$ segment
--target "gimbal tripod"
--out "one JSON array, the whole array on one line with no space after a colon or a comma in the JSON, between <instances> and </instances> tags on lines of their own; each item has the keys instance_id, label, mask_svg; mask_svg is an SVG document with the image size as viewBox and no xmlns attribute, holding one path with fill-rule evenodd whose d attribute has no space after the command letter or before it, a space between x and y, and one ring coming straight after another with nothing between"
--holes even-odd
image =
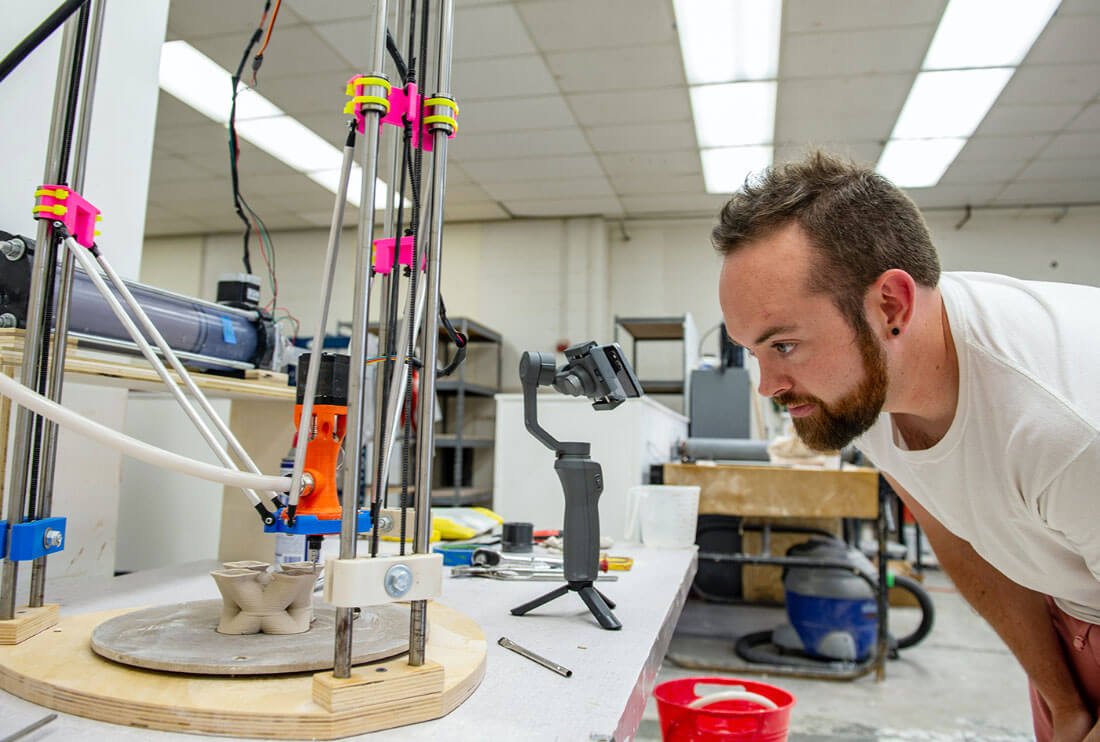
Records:
<instances>
[{"instance_id":1,"label":"gimbal tripod","mask_svg":"<svg viewBox=\"0 0 1100 742\"><path fill-rule=\"evenodd\" d=\"M617 344L598 346L593 341L567 348L567 364L556 370L553 354L525 352L521 358L520 373L524 397L524 416L527 430L556 454L555 469L561 482L565 498L564 527L564 573L567 584L511 610L512 615L522 615L571 591L577 592L602 627L611 630L621 629L621 624L611 611L616 605L593 585L599 573L599 528L598 499L604 488L601 466L590 458L590 444L585 442L559 442L537 423L537 386L552 386L558 391L571 396L585 395L594 400L594 409L612 410L628 397L641 396L641 386Z\"/></svg>"}]
</instances>

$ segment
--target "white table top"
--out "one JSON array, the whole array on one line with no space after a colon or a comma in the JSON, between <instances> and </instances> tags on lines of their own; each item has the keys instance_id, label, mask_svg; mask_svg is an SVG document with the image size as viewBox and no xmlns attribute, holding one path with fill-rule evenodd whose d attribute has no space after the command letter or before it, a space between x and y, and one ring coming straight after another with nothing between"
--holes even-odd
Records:
<instances>
[{"instance_id":1,"label":"white table top","mask_svg":"<svg viewBox=\"0 0 1100 742\"><path fill-rule=\"evenodd\" d=\"M525 740L611 740L629 742L637 728L696 569L696 550L658 550L623 543L610 552L635 557L633 571L616 573L620 581L600 583L600 590L617 603L615 614L624 625L620 631L603 631L576 594L570 593L522 617L511 616L508 610L556 587L554 583L507 582L481 579L444 579L441 602L466 614L479 623L488 641L486 678L472 696L452 713L441 719L355 737L359 739L394 741L492 739ZM60 580L48 586L47 602L61 602L63 615L219 597L208 571L218 563L209 561L141 572L111 579ZM27 738L35 742L150 739L193 742L196 736L111 725L62 713L58 719ZM11 733L51 711L0 692L0 736ZM564 678L496 644L501 635L574 671L571 678Z\"/></svg>"}]
</instances>

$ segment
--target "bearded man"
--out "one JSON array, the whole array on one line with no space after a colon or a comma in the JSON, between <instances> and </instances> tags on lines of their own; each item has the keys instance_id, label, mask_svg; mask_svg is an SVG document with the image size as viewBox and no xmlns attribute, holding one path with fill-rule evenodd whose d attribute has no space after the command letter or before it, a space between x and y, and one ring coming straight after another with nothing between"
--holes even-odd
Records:
<instances>
[{"instance_id":1,"label":"bearded man","mask_svg":"<svg viewBox=\"0 0 1100 742\"><path fill-rule=\"evenodd\" d=\"M1027 672L1037 739L1100 741L1100 562L1100 345L1095 328L1100 311L1100 288L1025 281L990 273L941 273L936 252L918 208L891 182L871 171L817 152L803 161L769 169L746 182L723 209L711 239L724 258L718 291L729 336L755 356L760 366L759 393L787 407L799 435L811 447L828 451L854 442L878 466L923 527L941 565L970 604L993 626Z\"/></svg>"}]
</instances>

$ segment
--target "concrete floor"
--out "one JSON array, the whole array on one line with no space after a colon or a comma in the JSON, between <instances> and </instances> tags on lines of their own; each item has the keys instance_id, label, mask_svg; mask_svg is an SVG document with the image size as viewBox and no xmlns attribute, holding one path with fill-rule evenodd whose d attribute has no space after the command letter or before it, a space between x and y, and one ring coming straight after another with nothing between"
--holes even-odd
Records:
<instances>
[{"instance_id":1,"label":"concrete floor","mask_svg":"<svg viewBox=\"0 0 1100 742\"><path fill-rule=\"evenodd\" d=\"M899 659L888 661L885 681L877 684L872 674L853 681L829 681L750 674L743 677L777 685L796 695L797 703L792 714L790 742L1020 742L1033 739L1026 675L989 626L967 605L942 572L928 571L925 581L936 607L935 626L924 642L902 651ZM769 628L786 621L784 609L753 606L721 605L690 600L678 624L670 652L704 661L741 664L732 651L733 639L743 634ZM920 617L917 608L894 608L890 615L892 633L902 636L912 631ZM709 675L736 677L737 672L713 672L682 669L666 658L657 681ZM661 740L655 703L651 697L636 742Z\"/></svg>"}]
</instances>

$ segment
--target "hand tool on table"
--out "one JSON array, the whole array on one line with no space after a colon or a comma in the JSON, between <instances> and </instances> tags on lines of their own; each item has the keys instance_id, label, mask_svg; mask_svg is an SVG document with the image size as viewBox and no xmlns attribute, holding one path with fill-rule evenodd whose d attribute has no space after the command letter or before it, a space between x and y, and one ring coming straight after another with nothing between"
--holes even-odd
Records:
<instances>
[{"instance_id":1,"label":"hand tool on table","mask_svg":"<svg viewBox=\"0 0 1100 742\"><path fill-rule=\"evenodd\" d=\"M566 668L522 647L504 636L498 640L498 645L517 653L558 674L564 677L571 677L572 671Z\"/></svg>"},{"instance_id":2,"label":"hand tool on table","mask_svg":"<svg viewBox=\"0 0 1100 742\"><path fill-rule=\"evenodd\" d=\"M463 577L480 577L499 580L518 581L557 581L562 579L562 569L554 569L521 567L452 566L451 576L456 578ZM617 576L604 574L597 577L599 581L617 581Z\"/></svg>"}]
</instances>

